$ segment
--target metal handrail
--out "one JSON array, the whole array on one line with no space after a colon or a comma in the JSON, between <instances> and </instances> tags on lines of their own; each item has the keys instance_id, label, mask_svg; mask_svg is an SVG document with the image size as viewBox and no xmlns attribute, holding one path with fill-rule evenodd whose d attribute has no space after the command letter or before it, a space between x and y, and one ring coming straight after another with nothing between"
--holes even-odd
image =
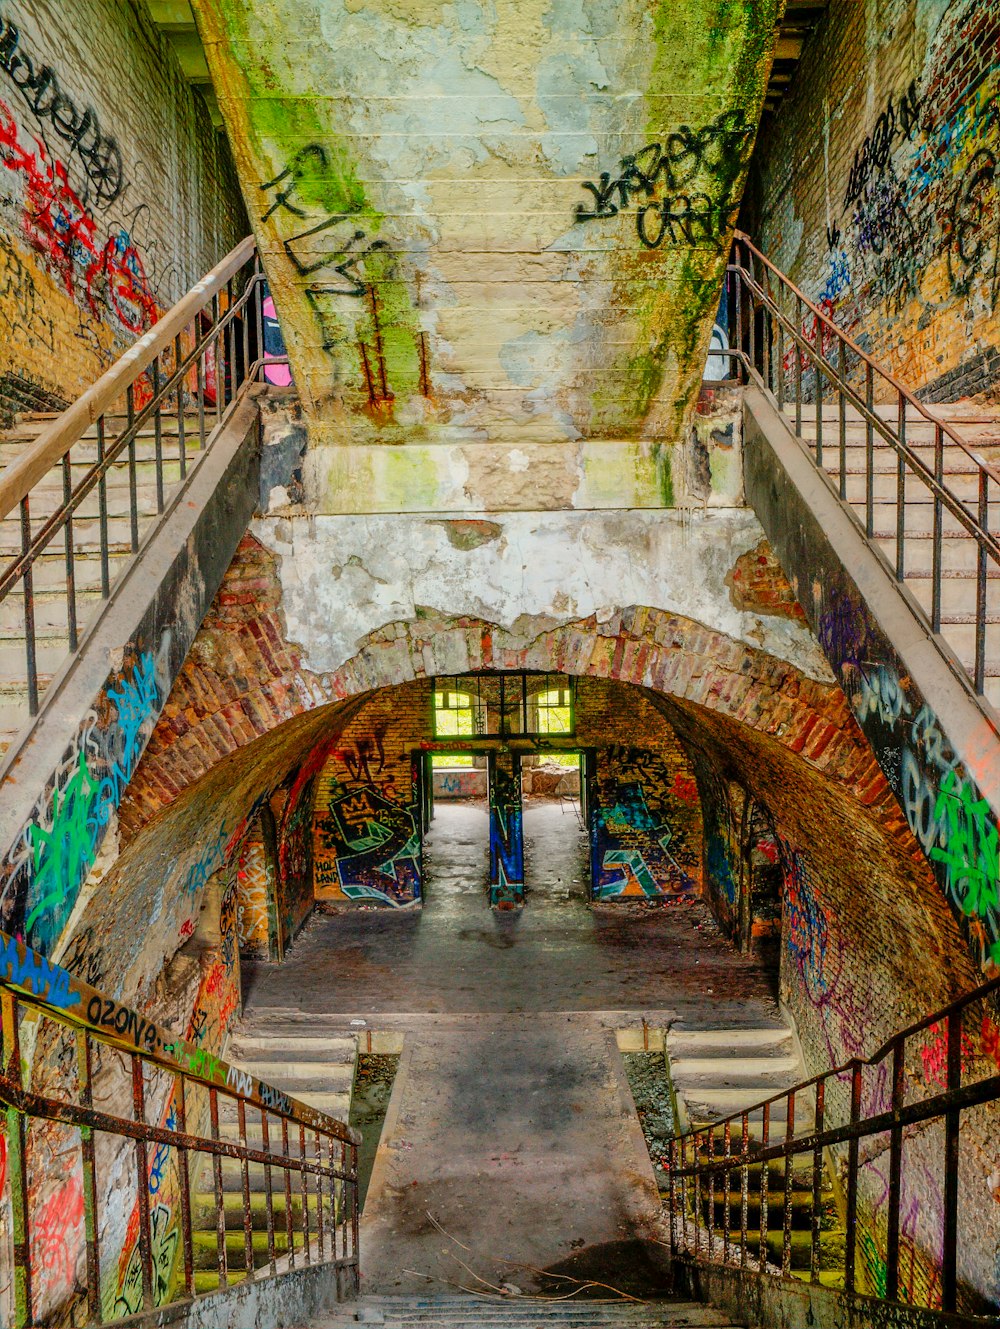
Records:
<instances>
[{"instance_id":1,"label":"metal handrail","mask_svg":"<svg viewBox=\"0 0 1000 1329\"><path fill-rule=\"evenodd\" d=\"M1000 494L1000 471L972 449L953 427L942 421L786 277L742 232L736 231L726 276L730 314L730 348L711 352L732 359L782 410L794 400L796 433L801 437L807 399L802 370L807 365L813 372L811 400L815 407L815 441L806 445L818 469L826 475L823 407L826 385L830 385L838 404L839 499L870 542L875 538L875 438L886 444L896 459L895 496L877 501L893 510L895 556L892 560L873 542L874 553L900 585L907 580L907 554L913 542L907 531L908 481L917 482L933 506L932 529L931 603L929 615L915 599L911 606L942 646L942 654L957 677L981 699L985 695L989 567L1000 570L1000 539L990 528L990 505ZM961 535L975 541L974 657L969 670L953 654L940 637L944 617L942 584L945 511L958 523ZM847 406L853 408L865 430L865 493L863 521L847 499ZM945 466L945 449L954 449L974 480L975 499L963 498L949 482ZM907 439L907 424L926 424L933 428L933 446L933 461L923 459ZM882 418L875 408L876 385L896 404L895 423ZM786 343L794 357L793 384L787 385ZM827 344L836 349L835 360L826 353Z\"/></svg>"},{"instance_id":2,"label":"metal handrail","mask_svg":"<svg viewBox=\"0 0 1000 1329\"><path fill-rule=\"evenodd\" d=\"M825 1151L847 1145L845 1292L854 1294L857 1284L857 1221L861 1140L888 1134L890 1184L884 1300L901 1302L900 1267L902 1149L905 1130L940 1120L944 1125L941 1310L955 1312L958 1296L958 1165L962 1110L1000 1101L1000 1061L996 1062L998 1073L962 1083L970 1048L963 1019L974 1005L996 1010L1000 978L995 978L895 1033L867 1058L854 1057L728 1116L675 1134L668 1142L671 1247L673 1255L711 1263L734 1264L745 1271L752 1263L760 1274L769 1271L767 1234L781 1228L781 1274L789 1276L791 1260L792 1159L807 1154L811 1176L810 1282L821 1281L821 1196ZM906 1103L906 1057L908 1040L923 1032L943 1028L944 1089ZM864 1070L881 1067L891 1061L890 1105L862 1116ZM849 1117L840 1124L828 1125L828 1085L850 1083ZM784 1159L783 1196L778 1222L771 1223L769 1163ZM748 1223L749 1168L760 1167L760 1226L751 1233ZM815 1103L813 1129L795 1134L796 1103L804 1099ZM740 1197L740 1232L731 1232L730 1199L734 1185ZM771 1124L783 1106L785 1123L784 1138L771 1143ZM721 1180L724 1210L720 1242L716 1218L715 1191ZM759 1117L760 1141L750 1141L750 1121Z\"/></svg>"},{"instance_id":3,"label":"metal handrail","mask_svg":"<svg viewBox=\"0 0 1000 1329\"><path fill-rule=\"evenodd\" d=\"M127 514L108 514L108 482L111 471L125 463L128 486L128 559L134 558L141 546L137 443L142 431L152 429L157 517L166 510L164 465L176 462L181 480L200 463L244 392L273 357L265 357L263 334L263 272L252 236L242 241L124 354L90 389L48 426L0 476L0 520L20 509L20 552L0 566L0 603L20 584L29 715L37 715L40 697L33 571L36 563L61 535L65 568L67 657L76 654L80 641L74 523L84 502L97 491L101 600L109 598L112 583L109 521ZM43 480L62 469L62 501L33 525L31 498ZM176 430L176 456L165 456L164 424L172 421ZM74 457L73 448L96 443L96 460ZM73 470L83 467L83 475L74 479Z\"/></svg>"},{"instance_id":4,"label":"metal handrail","mask_svg":"<svg viewBox=\"0 0 1000 1329\"><path fill-rule=\"evenodd\" d=\"M359 1255L358 1132L194 1044L178 1037L92 987L7 934L0 931L0 1010L2 1014L0 1102L7 1107L7 1156L14 1244L15 1329L35 1323L31 1230L35 1216L29 1201L29 1169L26 1154L26 1128L29 1118L56 1122L79 1129L83 1185L89 1323L103 1324L98 1183L94 1132L133 1142L136 1162L143 1307L154 1308L150 1199L150 1144L176 1150L184 1269L181 1296L196 1296L189 1154L211 1158L219 1204L216 1251L220 1287L228 1286L221 1166L224 1157L240 1162L242 1170L246 1280L255 1278L251 1221L249 1165L263 1166L270 1274L277 1273L276 1235L286 1238L289 1264L294 1267L298 1249L305 1264L331 1262L350 1271L356 1285ZM76 1045L77 1101L39 1093L24 1087L21 1057L21 1008L72 1030ZM133 1114L130 1119L95 1107L94 1043L125 1053L130 1062ZM173 1086L173 1125L147 1122L146 1065L166 1075ZM220 1134L219 1095L237 1105L238 1136L231 1140ZM193 1086L207 1092L208 1136L190 1121ZM283 1176L284 1228L279 1235L274 1212L272 1170ZM259 1115L261 1147L247 1143L247 1110ZM301 1209L299 1228L293 1226L291 1177L295 1173Z\"/></svg>"}]
</instances>

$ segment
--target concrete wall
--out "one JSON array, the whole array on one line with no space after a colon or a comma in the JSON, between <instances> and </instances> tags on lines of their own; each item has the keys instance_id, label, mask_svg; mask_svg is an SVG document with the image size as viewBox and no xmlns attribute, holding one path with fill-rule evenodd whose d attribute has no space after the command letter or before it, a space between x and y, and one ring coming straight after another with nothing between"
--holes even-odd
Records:
<instances>
[{"instance_id":1,"label":"concrete wall","mask_svg":"<svg viewBox=\"0 0 1000 1329\"><path fill-rule=\"evenodd\" d=\"M251 11L239 0L195 0L209 63L313 435L313 474L324 511L378 510L602 505L604 491L629 492L628 506L668 505L719 297L720 280L768 73L778 4L699 0L684 4L593 0L583 7L532 0L463 5L264 0Z\"/></svg>"},{"instance_id":2,"label":"concrete wall","mask_svg":"<svg viewBox=\"0 0 1000 1329\"><path fill-rule=\"evenodd\" d=\"M0 309L6 332L0 350L0 425L20 409L50 410L71 401L248 231L228 147L213 128L203 102L189 87L170 48L142 5L113 0L4 0L0 12Z\"/></svg>"},{"instance_id":3,"label":"concrete wall","mask_svg":"<svg viewBox=\"0 0 1000 1329\"><path fill-rule=\"evenodd\" d=\"M977 0L874 0L870 3L833 4L807 47L791 93L760 143L753 186L755 225L765 252L816 302L910 386L932 400L952 400L982 391L995 396L1000 359L1000 173L1000 128L996 112L1000 78L1000 18L994 5Z\"/></svg>"}]
</instances>

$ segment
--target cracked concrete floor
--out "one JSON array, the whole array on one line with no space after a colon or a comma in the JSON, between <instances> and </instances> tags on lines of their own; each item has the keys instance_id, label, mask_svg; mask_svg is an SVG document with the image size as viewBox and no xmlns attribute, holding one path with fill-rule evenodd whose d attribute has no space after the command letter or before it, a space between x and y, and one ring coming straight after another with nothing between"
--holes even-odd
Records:
<instances>
[{"instance_id":1,"label":"cracked concrete floor","mask_svg":"<svg viewBox=\"0 0 1000 1329\"><path fill-rule=\"evenodd\" d=\"M556 1286L541 1270L604 1281L639 1292L655 1287L657 1276L649 1242L658 1204L655 1184L614 1039L615 1028L679 1021L687 1026L777 1024L773 974L725 943L700 902L659 908L586 904L586 838L571 810L529 801L525 818L528 900L523 911L493 915L485 899L487 824L485 804L441 804L425 852L425 906L413 911L350 911L315 915L280 965L245 965L246 1000L256 1019L290 1031L320 1012L331 1027L401 1031L405 1044L362 1221L363 1287L370 1292L409 1292L510 1282L527 1291Z\"/></svg>"}]
</instances>

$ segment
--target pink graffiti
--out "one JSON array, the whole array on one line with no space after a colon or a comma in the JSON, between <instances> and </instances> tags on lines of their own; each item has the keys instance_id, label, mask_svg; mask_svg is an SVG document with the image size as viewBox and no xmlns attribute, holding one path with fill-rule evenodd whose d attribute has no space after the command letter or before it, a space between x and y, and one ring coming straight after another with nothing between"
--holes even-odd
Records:
<instances>
[{"instance_id":1,"label":"pink graffiti","mask_svg":"<svg viewBox=\"0 0 1000 1329\"><path fill-rule=\"evenodd\" d=\"M81 1179L73 1177L38 1209L32 1225L33 1266L39 1272L39 1284L42 1289L55 1289L71 1286L75 1271L75 1251L83 1245L77 1232L84 1220L84 1202Z\"/></svg>"},{"instance_id":2,"label":"pink graffiti","mask_svg":"<svg viewBox=\"0 0 1000 1329\"><path fill-rule=\"evenodd\" d=\"M919 1049L926 1083L943 1088L947 1088L947 1038L945 1024L936 1022L928 1027L928 1035L933 1035L932 1040ZM961 1037L961 1065L963 1071L967 1069L968 1060L973 1050L971 1041L964 1031Z\"/></svg>"}]
</instances>

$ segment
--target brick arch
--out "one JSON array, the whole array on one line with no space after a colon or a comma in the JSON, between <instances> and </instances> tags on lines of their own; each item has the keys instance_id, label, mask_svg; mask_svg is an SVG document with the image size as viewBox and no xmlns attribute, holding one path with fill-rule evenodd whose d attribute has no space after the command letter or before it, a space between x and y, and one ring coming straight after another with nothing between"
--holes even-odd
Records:
<instances>
[{"instance_id":1,"label":"brick arch","mask_svg":"<svg viewBox=\"0 0 1000 1329\"><path fill-rule=\"evenodd\" d=\"M251 536L246 536L176 682L119 812L122 841L127 844L142 826L225 759L293 719L370 690L432 676L481 669L540 669L632 683L707 708L769 735L834 780L849 785L862 805L881 811L895 833L906 830L901 812L840 688L811 679L789 663L681 616L640 606L627 607L603 623L591 617L556 625L522 618L509 629L481 620L428 613L385 625L365 638L355 655L335 672L319 674L306 669L301 649L284 637L275 557Z\"/></svg>"}]
</instances>

